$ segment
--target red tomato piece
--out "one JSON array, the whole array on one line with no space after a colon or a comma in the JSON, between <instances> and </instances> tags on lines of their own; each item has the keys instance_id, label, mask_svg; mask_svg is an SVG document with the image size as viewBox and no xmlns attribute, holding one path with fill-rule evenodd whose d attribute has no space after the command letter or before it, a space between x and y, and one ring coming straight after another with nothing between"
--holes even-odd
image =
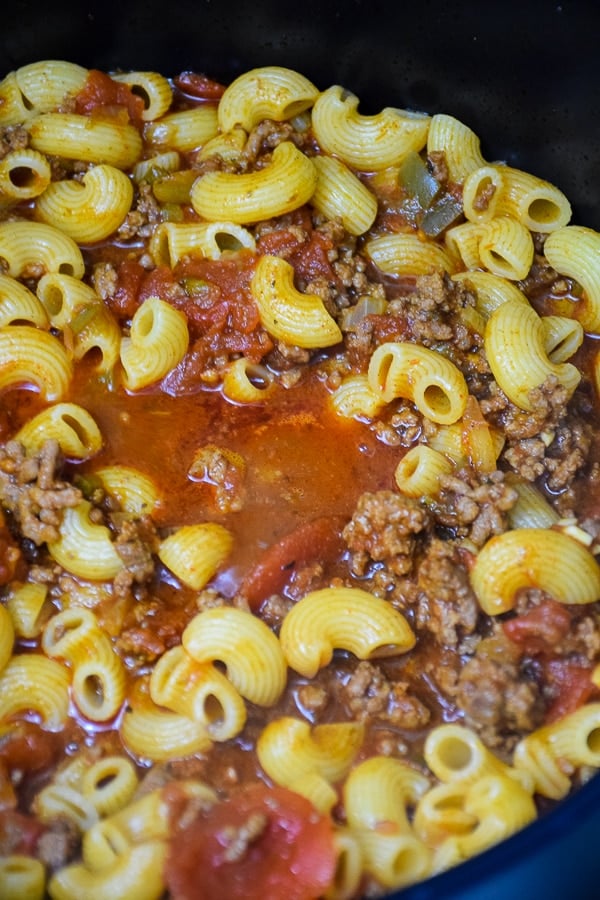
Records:
<instances>
[{"instance_id":1,"label":"red tomato piece","mask_svg":"<svg viewBox=\"0 0 600 900\"><path fill-rule=\"evenodd\" d=\"M46 829L42 823L32 817L11 809L7 809L0 812L0 855L22 854L27 855L34 855L39 839Z\"/></svg>"},{"instance_id":2,"label":"red tomato piece","mask_svg":"<svg viewBox=\"0 0 600 900\"><path fill-rule=\"evenodd\" d=\"M546 723L550 723L558 720L581 707L598 690L591 679L592 667L578 664L569 660L556 659L547 662L544 670L548 683L556 692L555 698L548 709L546 715Z\"/></svg>"},{"instance_id":3,"label":"red tomato piece","mask_svg":"<svg viewBox=\"0 0 600 900\"><path fill-rule=\"evenodd\" d=\"M18 769L27 772L36 772L49 767L55 763L63 751L63 741L59 734L43 730L40 726L32 722L22 721L16 723L8 728L5 734L0 737L0 760L10 769Z\"/></svg>"},{"instance_id":4,"label":"red tomato piece","mask_svg":"<svg viewBox=\"0 0 600 900\"><path fill-rule=\"evenodd\" d=\"M286 789L254 783L204 812L188 827L173 838L166 867L167 888L174 900L302 900L314 900L322 894L334 877L336 863L331 820L317 812L308 800Z\"/></svg>"},{"instance_id":5,"label":"red tomato piece","mask_svg":"<svg viewBox=\"0 0 600 900\"><path fill-rule=\"evenodd\" d=\"M196 99L205 100L218 100L223 94L225 90L225 86L213 80L202 74L187 71L182 73L174 79L175 86L183 93Z\"/></svg>"},{"instance_id":6,"label":"red tomato piece","mask_svg":"<svg viewBox=\"0 0 600 900\"><path fill-rule=\"evenodd\" d=\"M563 605L553 600L546 600L524 613L503 623L503 630L507 637L521 648L523 652L532 655L547 652L557 645L569 632L571 625L571 614Z\"/></svg>"},{"instance_id":7,"label":"red tomato piece","mask_svg":"<svg viewBox=\"0 0 600 900\"><path fill-rule=\"evenodd\" d=\"M101 113L110 116L118 115L125 111L129 120L139 128L142 123L142 115L144 111L144 102L142 98L134 93L128 85L113 80L106 74L97 70L90 70L85 84L75 99L75 111L80 114L88 115Z\"/></svg>"},{"instance_id":8,"label":"red tomato piece","mask_svg":"<svg viewBox=\"0 0 600 900\"><path fill-rule=\"evenodd\" d=\"M323 516L303 524L268 548L257 563L245 577L240 588L241 595L245 597L252 609L256 610L269 595L280 592L296 569L313 561L333 562L339 559L345 548L341 533L345 520L337 516Z\"/></svg>"}]
</instances>

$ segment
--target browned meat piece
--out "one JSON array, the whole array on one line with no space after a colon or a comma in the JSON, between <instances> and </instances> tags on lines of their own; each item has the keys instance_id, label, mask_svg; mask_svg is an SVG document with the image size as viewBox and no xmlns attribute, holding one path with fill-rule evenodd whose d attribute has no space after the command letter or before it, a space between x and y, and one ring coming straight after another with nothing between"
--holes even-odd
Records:
<instances>
[{"instance_id":1,"label":"browned meat piece","mask_svg":"<svg viewBox=\"0 0 600 900\"><path fill-rule=\"evenodd\" d=\"M29 132L21 125L11 125L0 128L0 159L2 159L9 153L15 150L20 150L26 148L29 143Z\"/></svg>"},{"instance_id":2,"label":"browned meat piece","mask_svg":"<svg viewBox=\"0 0 600 900\"><path fill-rule=\"evenodd\" d=\"M435 539L431 544L422 563L419 567L417 580L419 595L417 614L417 626L432 633L440 645L448 647L456 647L464 636L473 633L477 625L480 609L471 587L467 571L461 560L458 548L450 543Z\"/></svg>"},{"instance_id":3,"label":"browned meat piece","mask_svg":"<svg viewBox=\"0 0 600 900\"><path fill-rule=\"evenodd\" d=\"M245 485L246 467L243 457L229 449L210 444L198 449L194 455L193 462L188 472L188 477L195 481L203 482L210 486L216 508L221 512L237 512L243 508L245 497Z\"/></svg>"},{"instance_id":4,"label":"browned meat piece","mask_svg":"<svg viewBox=\"0 0 600 900\"><path fill-rule=\"evenodd\" d=\"M447 165L444 151L432 151L427 158L428 166L433 176L443 188L446 185L449 179L449 171Z\"/></svg>"},{"instance_id":5,"label":"browned meat piece","mask_svg":"<svg viewBox=\"0 0 600 900\"><path fill-rule=\"evenodd\" d=\"M156 199L152 190L152 186L143 181L139 186L137 198L134 205L117 231L117 235L120 240L127 241L137 237L145 238L150 236L155 225L162 221L162 213L160 205Z\"/></svg>"},{"instance_id":6,"label":"browned meat piece","mask_svg":"<svg viewBox=\"0 0 600 900\"><path fill-rule=\"evenodd\" d=\"M377 666L367 661L361 661L347 682L339 688L340 698L352 716L360 721L376 718L402 728L413 730L423 727L430 720L430 711L418 698L408 693L409 685L405 682L391 683Z\"/></svg>"},{"instance_id":7,"label":"browned meat piece","mask_svg":"<svg viewBox=\"0 0 600 900\"><path fill-rule=\"evenodd\" d=\"M38 545L58 540L62 513L65 508L76 506L82 499L82 493L71 484L57 477L62 463L62 458L58 442L49 439L43 446L39 453L32 457L27 457L23 446L14 440L0 447L0 499L5 507L13 514L23 536Z\"/></svg>"},{"instance_id":8,"label":"browned meat piece","mask_svg":"<svg viewBox=\"0 0 600 900\"><path fill-rule=\"evenodd\" d=\"M516 663L509 660L502 661L475 656L466 663L459 675L457 695L457 701L465 713L465 722L479 731L489 747L500 746L507 735L529 732L542 724L544 708L540 687L535 681L528 679Z\"/></svg>"},{"instance_id":9,"label":"browned meat piece","mask_svg":"<svg viewBox=\"0 0 600 900\"><path fill-rule=\"evenodd\" d=\"M390 570L399 575L410 573L413 567L413 555L417 546L416 537L427 532L431 523L430 515L417 501L392 491L383 490L375 493L365 493L360 497L351 520L344 530L343 536L352 554L352 569L355 574L363 575L372 561L383 561Z\"/></svg>"},{"instance_id":10,"label":"browned meat piece","mask_svg":"<svg viewBox=\"0 0 600 900\"><path fill-rule=\"evenodd\" d=\"M505 483L503 473L497 471L488 476L483 476L480 481L466 468L456 473L443 476L440 481L441 489L433 507L433 514L437 523L455 531L457 536L468 537L479 548L493 535L503 533L507 527L507 514L517 501L517 492Z\"/></svg>"},{"instance_id":11,"label":"browned meat piece","mask_svg":"<svg viewBox=\"0 0 600 900\"><path fill-rule=\"evenodd\" d=\"M60 868L72 860L80 847L80 833L75 824L66 818L58 818L50 823L48 829L40 838L37 845L37 857L52 870Z\"/></svg>"},{"instance_id":12,"label":"browned meat piece","mask_svg":"<svg viewBox=\"0 0 600 900\"><path fill-rule=\"evenodd\" d=\"M101 299L105 300L114 295L118 286L118 275L115 266L109 262L101 262L94 265L92 276L93 287Z\"/></svg>"},{"instance_id":13,"label":"browned meat piece","mask_svg":"<svg viewBox=\"0 0 600 900\"><path fill-rule=\"evenodd\" d=\"M247 170L255 167L260 156L272 150L282 142L291 140L298 145L302 143L302 136L295 131L291 123L285 122L278 122L266 119L260 122L250 133L243 151L243 159Z\"/></svg>"}]
</instances>

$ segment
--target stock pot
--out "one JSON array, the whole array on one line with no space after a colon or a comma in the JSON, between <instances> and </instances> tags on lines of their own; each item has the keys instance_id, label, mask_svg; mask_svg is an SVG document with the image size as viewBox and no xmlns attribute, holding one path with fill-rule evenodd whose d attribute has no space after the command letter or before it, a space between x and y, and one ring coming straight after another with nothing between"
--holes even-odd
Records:
<instances>
[{"instance_id":1,"label":"stock pot","mask_svg":"<svg viewBox=\"0 0 600 900\"><path fill-rule=\"evenodd\" d=\"M574 222L600 229L600 68L597 45L600 22L600 4L578 0L535 0L527 3L420 0L416 3L380 0L304 0L294 3L289 0L171 0L170 4L153 0L80 0L76 4L65 0L15 0L4 13L0 39L1 75L22 64L45 58L65 59L100 68L148 68L172 75L189 68L226 81L253 66L276 64L298 69L322 88L339 82L361 98L361 112L376 113L384 104L453 114L482 136L483 154L535 173L557 184L573 202ZM461 866L402 892L402 900L433 900L439 898L490 900L512 897L589 900L600 896L600 778L594 778L578 793L514 837Z\"/></svg>"}]
</instances>

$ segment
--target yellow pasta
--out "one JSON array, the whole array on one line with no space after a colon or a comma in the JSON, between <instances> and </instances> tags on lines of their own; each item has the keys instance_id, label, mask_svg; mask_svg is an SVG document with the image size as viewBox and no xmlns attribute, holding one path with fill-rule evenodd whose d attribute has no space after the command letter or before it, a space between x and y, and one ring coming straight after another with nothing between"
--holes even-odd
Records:
<instances>
[{"instance_id":1,"label":"yellow pasta","mask_svg":"<svg viewBox=\"0 0 600 900\"><path fill-rule=\"evenodd\" d=\"M240 357L228 366L223 376L222 387L224 396L233 402L240 403L261 403L271 396L276 386L273 374L264 366L251 363L244 357Z\"/></svg>"},{"instance_id":2,"label":"yellow pasta","mask_svg":"<svg viewBox=\"0 0 600 900\"><path fill-rule=\"evenodd\" d=\"M568 604L585 604L594 602L600 598L600 568L594 556L580 542L558 530L534 528L520 528L492 537L478 554L470 573L471 583L482 609L489 615L495 615L513 609L518 591L525 588L539 588L560 602Z\"/></svg>"},{"instance_id":3,"label":"yellow pasta","mask_svg":"<svg viewBox=\"0 0 600 900\"><path fill-rule=\"evenodd\" d=\"M219 662L225 664L227 677L242 696L251 702L261 706L271 706L277 702L286 684L287 669L283 651L278 639L263 621L250 613L233 607L220 607L206 610L193 618L183 632L182 643L189 655L199 662Z\"/></svg>"},{"instance_id":4,"label":"yellow pasta","mask_svg":"<svg viewBox=\"0 0 600 900\"><path fill-rule=\"evenodd\" d=\"M33 711L39 715L46 729L53 731L60 730L64 725L68 716L70 679L68 670L61 664L38 653L14 655L0 674L0 721L5 720L19 713Z\"/></svg>"},{"instance_id":5,"label":"yellow pasta","mask_svg":"<svg viewBox=\"0 0 600 900\"><path fill-rule=\"evenodd\" d=\"M572 357L583 343L584 335L583 327L578 321L564 316L543 316L542 321L544 332L544 346L549 359L556 364L564 362Z\"/></svg>"},{"instance_id":6,"label":"yellow pasta","mask_svg":"<svg viewBox=\"0 0 600 900\"><path fill-rule=\"evenodd\" d=\"M441 270L451 273L455 271L455 265L451 257L441 245L422 240L414 233L408 232L384 235L367 241L365 248L367 254L372 261L383 273L393 275L411 274L422 275Z\"/></svg>"},{"instance_id":7,"label":"yellow pasta","mask_svg":"<svg viewBox=\"0 0 600 900\"><path fill-rule=\"evenodd\" d=\"M159 762L183 758L204 752L211 747L212 743L204 725L177 713L166 711L155 705L147 702L142 705L125 711L119 729L120 737L126 749L138 759Z\"/></svg>"},{"instance_id":8,"label":"yellow pasta","mask_svg":"<svg viewBox=\"0 0 600 900\"><path fill-rule=\"evenodd\" d=\"M549 264L561 274L578 281L584 291L584 297L578 302L576 316L585 330L595 334L600 332L600 267L598 263L600 248L600 233L582 226L568 225L553 232L548 236L544 245L544 254Z\"/></svg>"},{"instance_id":9,"label":"yellow pasta","mask_svg":"<svg viewBox=\"0 0 600 900\"><path fill-rule=\"evenodd\" d=\"M4 856L0 856L0 897L4 900L43 900L45 894L46 872L42 862L32 857L19 854L11 854Z\"/></svg>"},{"instance_id":10,"label":"yellow pasta","mask_svg":"<svg viewBox=\"0 0 600 900\"><path fill-rule=\"evenodd\" d=\"M151 239L149 247L156 264L165 264L173 268L184 256L195 253L211 259L219 259L226 251L236 251L242 249L255 250L256 246L254 238L248 230L232 222L222 222L205 223L201 222L187 223L164 222L156 228Z\"/></svg>"},{"instance_id":11,"label":"yellow pasta","mask_svg":"<svg viewBox=\"0 0 600 900\"><path fill-rule=\"evenodd\" d=\"M153 296L147 298L138 308L133 317L129 337L122 339L120 352L121 362L125 371L125 386L132 391L137 391L160 380L181 362L188 348L189 338L187 320L184 314L158 297Z\"/></svg>"},{"instance_id":12,"label":"yellow pasta","mask_svg":"<svg viewBox=\"0 0 600 900\"><path fill-rule=\"evenodd\" d=\"M388 403L399 397L412 400L421 413L438 424L453 424L465 413L468 396L467 384L461 372L453 363L437 352L409 342L388 342L379 346L372 355L369 363L368 376L370 389Z\"/></svg>"},{"instance_id":13,"label":"yellow pasta","mask_svg":"<svg viewBox=\"0 0 600 900\"><path fill-rule=\"evenodd\" d=\"M27 583L13 587L7 597L6 606L11 618L15 634L21 638L30 639L38 637L44 626L44 614L48 592L48 586L37 583Z\"/></svg>"},{"instance_id":14,"label":"yellow pasta","mask_svg":"<svg viewBox=\"0 0 600 900\"><path fill-rule=\"evenodd\" d=\"M83 837L82 855L84 863L91 868L100 868L115 861L115 850L133 844L139 844L158 839L168 839L171 834L171 809L164 789L158 788L143 794L92 827ZM210 804L216 800L216 793L202 782L192 781L179 781L177 787L183 797Z\"/></svg>"},{"instance_id":15,"label":"yellow pasta","mask_svg":"<svg viewBox=\"0 0 600 900\"><path fill-rule=\"evenodd\" d=\"M128 169L142 156L142 141L138 130L131 124L71 113L50 112L34 118L28 123L31 146L42 153L95 164L104 164L121 169Z\"/></svg>"},{"instance_id":16,"label":"yellow pasta","mask_svg":"<svg viewBox=\"0 0 600 900\"><path fill-rule=\"evenodd\" d=\"M523 772L510 767L491 752L475 732L466 727L453 723L438 726L429 733L425 741L423 754L428 767L441 782L452 782L457 781L464 785L474 783L489 775L499 775L517 779L531 793L533 789L532 781Z\"/></svg>"},{"instance_id":17,"label":"yellow pasta","mask_svg":"<svg viewBox=\"0 0 600 900\"><path fill-rule=\"evenodd\" d=\"M29 221L0 222L0 255L8 265L7 274L15 278L34 272L39 276L49 272L67 274L80 279L85 270L82 254L78 246L70 237L51 225Z\"/></svg>"},{"instance_id":18,"label":"yellow pasta","mask_svg":"<svg viewBox=\"0 0 600 900\"><path fill-rule=\"evenodd\" d=\"M312 113L312 127L320 146L329 154L362 171L378 171L398 164L412 151L419 151L425 146L430 120L428 115L387 107L376 115L364 116L358 113L359 98L336 84L320 94L314 105Z\"/></svg>"},{"instance_id":19,"label":"yellow pasta","mask_svg":"<svg viewBox=\"0 0 600 900\"><path fill-rule=\"evenodd\" d=\"M597 769L599 762L597 738L600 723L600 704L596 703L587 704L550 725L544 726L530 733L517 744L514 753L514 766L526 772L534 781L535 791L543 796L556 800L563 799L571 789L568 767L578 767L590 765Z\"/></svg>"},{"instance_id":20,"label":"yellow pasta","mask_svg":"<svg viewBox=\"0 0 600 900\"><path fill-rule=\"evenodd\" d=\"M94 470L94 475L99 478L106 492L117 501L121 509L133 517L138 518L144 515L152 515L155 511L160 502L160 495L155 483L152 479L136 469L127 466L113 465Z\"/></svg>"},{"instance_id":21,"label":"yellow pasta","mask_svg":"<svg viewBox=\"0 0 600 900\"><path fill-rule=\"evenodd\" d=\"M485 775L469 787L465 797L464 806L465 812L476 817L478 821L471 833L451 836L440 845L436 858L436 869L443 869L475 855L519 831L538 816L535 805L530 793L514 780L502 775Z\"/></svg>"},{"instance_id":22,"label":"yellow pasta","mask_svg":"<svg viewBox=\"0 0 600 900\"><path fill-rule=\"evenodd\" d=\"M161 118L147 123L144 132L145 140L155 147L185 152L201 147L217 134L217 112L213 106L207 104L195 108L169 113Z\"/></svg>"},{"instance_id":23,"label":"yellow pasta","mask_svg":"<svg viewBox=\"0 0 600 900\"><path fill-rule=\"evenodd\" d=\"M105 239L119 228L131 208L133 197L133 188L130 180L123 172L111 165L96 165L87 171L81 181L65 180L54 182L38 197L35 207L37 217L44 222L57 228L81 244L94 243Z\"/></svg>"},{"instance_id":24,"label":"yellow pasta","mask_svg":"<svg viewBox=\"0 0 600 900\"><path fill-rule=\"evenodd\" d=\"M355 588L325 588L307 594L293 606L284 619L280 634L280 643L289 666L307 678L315 677L318 670L330 662L335 648L347 650L362 660L398 655L409 651L415 645L415 637L405 618L387 602L365 591Z\"/></svg>"},{"instance_id":25,"label":"yellow pasta","mask_svg":"<svg viewBox=\"0 0 600 900\"><path fill-rule=\"evenodd\" d=\"M217 523L200 523L195 525L183 526L161 541L158 552L159 558L182 582L195 590L199 590L206 585L224 563L231 551L233 544L233 536L225 527Z\"/></svg>"},{"instance_id":26,"label":"yellow pasta","mask_svg":"<svg viewBox=\"0 0 600 900\"><path fill-rule=\"evenodd\" d=\"M4 670L12 655L14 643L15 633L12 617L9 610L6 606L0 604L0 672Z\"/></svg>"},{"instance_id":27,"label":"yellow pasta","mask_svg":"<svg viewBox=\"0 0 600 900\"><path fill-rule=\"evenodd\" d=\"M536 176L508 166L494 166L495 171L500 174L502 181L497 207L497 214L514 217L532 232L548 233L567 225L571 217L571 207L567 198L557 187Z\"/></svg>"},{"instance_id":28,"label":"yellow pasta","mask_svg":"<svg viewBox=\"0 0 600 900\"><path fill-rule=\"evenodd\" d=\"M362 875L363 863L361 850L359 841L350 829L339 827L335 829L333 837L336 854L336 869L333 881L324 894L325 900L350 900L358 893Z\"/></svg>"},{"instance_id":29,"label":"yellow pasta","mask_svg":"<svg viewBox=\"0 0 600 900\"><path fill-rule=\"evenodd\" d=\"M77 322L84 323L102 307L101 300L93 289L78 278L69 275L56 272L52 272L41 277L37 285L36 292L47 313L50 322L53 327L62 330L67 328L78 330Z\"/></svg>"},{"instance_id":30,"label":"yellow pasta","mask_svg":"<svg viewBox=\"0 0 600 900\"><path fill-rule=\"evenodd\" d=\"M9 152L0 162L0 205L6 204L8 205L37 197L45 191L51 182L51 171L50 164L45 156L34 150L25 148Z\"/></svg>"},{"instance_id":31,"label":"yellow pasta","mask_svg":"<svg viewBox=\"0 0 600 900\"><path fill-rule=\"evenodd\" d=\"M333 318L327 311L320 297L310 294L303 294L294 287L294 269L287 261L275 256L261 256L258 262L251 283L252 295L257 304L262 324L274 337L289 344L306 348L330 346L339 342L342 336L339 327Z\"/></svg>"},{"instance_id":32,"label":"yellow pasta","mask_svg":"<svg viewBox=\"0 0 600 900\"><path fill-rule=\"evenodd\" d=\"M210 663L196 661L179 645L165 652L156 664L150 678L150 696L155 703L188 717L203 725L212 740L223 741L233 738L242 730L246 721L246 710L243 700L228 678Z\"/></svg>"},{"instance_id":33,"label":"yellow pasta","mask_svg":"<svg viewBox=\"0 0 600 900\"><path fill-rule=\"evenodd\" d=\"M106 869L90 870L82 864L74 864L63 867L53 874L48 885L48 891L52 900L80 900L84 897L92 897L96 900L160 900L164 890L163 867L167 852L167 843L163 841L154 841L129 848L119 856L114 865Z\"/></svg>"},{"instance_id":34,"label":"yellow pasta","mask_svg":"<svg viewBox=\"0 0 600 900\"><path fill-rule=\"evenodd\" d=\"M578 385L581 375L578 369L570 363L554 363L548 357L545 344L545 332L542 320L531 306L510 299L492 314L487 324L485 334L485 349L490 367L500 387L513 403L520 408L529 411L534 410L535 400L531 392L543 385L548 378L552 377L562 384L570 396Z\"/></svg>"},{"instance_id":35,"label":"yellow pasta","mask_svg":"<svg viewBox=\"0 0 600 900\"><path fill-rule=\"evenodd\" d=\"M478 247L479 257L484 268L497 275L512 280L522 280L527 276L533 262L534 254L534 248L532 236L528 229L515 219L507 216L498 216L484 223L479 226L479 240Z\"/></svg>"},{"instance_id":36,"label":"yellow pasta","mask_svg":"<svg viewBox=\"0 0 600 900\"><path fill-rule=\"evenodd\" d=\"M20 123L41 112L48 111L59 105L70 95L75 94L84 86L89 70L70 62L55 60L45 60L23 66L7 75L0 83L0 125L6 126Z\"/></svg>"},{"instance_id":37,"label":"yellow pasta","mask_svg":"<svg viewBox=\"0 0 600 900\"><path fill-rule=\"evenodd\" d=\"M21 93L26 107L31 112L48 112L63 103L67 97L77 94L84 86L88 76L87 69L71 62L62 60L41 60L21 67L16 70L16 82Z\"/></svg>"},{"instance_id":38,"label":"yellow pasta","mask_svg":"<svg viewBox=\"0 0 600 900\"><path fill-rule=\"evenodd\" d=\"M0 391L17 388L28 388L35 387L46 402L60 401L67 392L72 378L73 366L62 343L50 333L27 325L13 325L0 328Z\"/></svg>"},{"instance_id":39,"label":"yellow pasta","mask_svg":"<svg viewBox=\"0 0 600 900\"><path fill-rule=\"evenodd\" d=\"M98 453L103 444L103 438L95 421L87 411L77 404L64 402L49 407L25 423L15 436L31 455L38 453L46 441L51 439L57 441L63 454L68 458L82 460L87 459Z\"/></svg>"},{"instance_id":40,"label":"yellow pasta","mask_svg":"<svg viewBox=\"0 0 600 900\"><path fill-rule=\"evenodd\" d=\"M113 73L111 76L114 81L128 85L134 94L141 97L144 101L144 109L141 117L143 121L151 121L162 117L168 110L171 104L173 95L172 89L167 78L157 72L149 71L130 71L123 73Z\"/></svg>"},{"instance_id":41,"label":"yellow pasta","mask_svg":"<svg viewBox=\"0 0 600 900\"><path fill-rule=\"evenodd\" d=\"M508 511L508 517L511 528L515 529L531 527L538 528L549 528L559 521L559 515L537 487L533 484L515 477L507 477L507 481L517 494L517 500L513 507Z\"/></svg>"},{"instance_id":42,"label":"yellow pasta","mask_svg":"<svg viewBox=\"0 0 600 900\"><path fill-rule=\"evenodd\" d=\"M337 415L346 418L362 418L371 419L377 415L385 405L380 395L371 389L366 375L357 375L346 378L331 396L331 405Z\"/></svg>"},{"instance_id":43,"label":"yellow pasta","mask_svg":"<svg viewBox=\"0 0 600 900\"><path fill-rule=\"evenodd\" d=\"M481 223L468 221L449 228L445 233L444 240L447 256L454 261L454 268L447 270L453 272L462 264L468 270L481 268L483 264L481 258L480 251Z\"/></svg>"},{"instance_id":44,"label":"yellow pasta","mask_svg":"<svg viewBox=\"0 0 600 900\"><path fill-rule=\"evenodd\" d=\"M355 759L363 741L364 729L361 723L327 723L311 728L309 722L288 716L284 716L269 723L259 736L257 743L258 759L263 769L276 783L294 790L297 780L307 774L314 773L331 783L336 783L346 776Z\"/></svg>"},{"instance_id":45,"label":"yellow pasta","mask_svg":"<svg viewBox=\"0 0 600 900\"><path fill-rule=\"evenodd\" d=\"M349 168L336 158L322 155L314 157L313 163L317 170L318 179L310 204L320 213L330 219L340 219L345 229L352 235L360 235L368 231L375 219L378 207L377 199Z\"/></svg>"},{"instance_id":46,"label":"yellow pasta","mask_svg":"<svg viewBox=\"0 0 600 900\"><path fill-rule=\"evenodd\" d=\"M138 785L138 779L134 764L124 756L108 756L95 761L83 774L81 780L81 791L83 796L90 801L101 817L111 815L126 806L132 798Z\"/></svg>"},{"instance_id":47,"label":"yellow pasta","mask_svg":"<svg viewBox=\"0 0 600 900\"><path fill-rule=\"evenodd\" d=\"M498 214L499 194L503 191L504 181L504 168L499 166L491 166L485 165L470 172L465 178L463 186L463 208L465 217L471 222L478 223L488 221Z\"/></svg>"},{"instance_id":48,"label":"yellow pasta","mask_svg":"<svg viewBox=\"0 0 600 900\"><path fill-rule=\"evenodd\" d=\"M206 142L199 152L198 157L201 161L217 156L223 159L231 161L240 161L248 136L246 132L242 127L235 127L230 130L218 134L213 138Z\"/></svg>"},{"instance_id":49,"label":"yellow pasta","mask_svg":"<svg viewBox=\"0 0 600 900\"><path fill-rule=\"evenodd\" d=\"M120 710L126 695L126 677L124 665L119 655L114 651L107 635L99 630L91 648L87 647L85 657L76 659L73 667L72 694L74 702L83 715L92 722L107 722L114 718Z\"/></svg>"},{"instance_id":50,"label":"yellow pasta","mask_svg":"<svg viewBox=\"0 0 600 900\"><path fill-rule=\"evenodd\" d=\"M306 203L311 197L316 187L317 171L311 160L307 157L289 141L284 141L274 149L270 163L263 168L249 173L239 174L224 172L210 172L194 181L191 192L191 203L198 215L209 221L230 221L240 224L247 224L291 212Z\"/></svg>"},{"instance_id":51,"label":"yellow pasta","mask_svg":"<svg viewBox=\"0 0 600 900\"><path fill-rule=\"evenodd\" d=\"M227 87L219 103L218 112L219 129L223 132L229 132L236 126L240 126L248 132L264 119L282 121L294 118L312 105L320 93L318 89L303 75L290 69L278 66L267 66L250 70L242 74Z\"/></svg>"},{"instance_id":52,"label":"yellow pasta","mask_svg":"<svg viewBox=\"0 0 600 900\"><path fill-rule=\"evenodd\" d=\"M431 851L413 832L407 817L407 805L413 805L429 786L428 779L399 760L380 756L376 756L364 761L352 770L345 783L343 791L344 806L348 823L359 842L366 870L385 886L391 888L398 888L427 876L431 870Z\"/></svg>"},{"instance_id":53,"label":"yellow pasta","mask_svg":"<svg viewBox=\"0 0 600 900\"><path fill-rule=\"evenodd\" d=\"M481 153L479 137L467 126L454 117L444 114L437 114L432 117L427 138L427 153L442 152L452 180L458 182L463 182L469 174L483 167L486 163Z\"/></svg>"},{"instance_id":54,"label":"yellow pasta","mask_svg":"<svg viewBox=\"0 0 600 900\"><path fill-rule=\"evenodd\" d=\"M490 272L478 271L469 271L452 274L452 280L460 283L475 294L477 311L487 320L498 307L509 300L528 305L529 301L516 285L504 278Z\"/></svg>"},{"instance_id":55,"label":"yellow pasta","mask_svg":"<svg viewBox=\"0 0 600 900\"><path fill-rule=\"evenodd\" d=\"M427 844L434 847L447 837L471 833L478 824L477 816L465 810L465 800L470 784L459 780L454 780L435 785L423 794L418 801L415 809L413 825L416 833Z\"/></svg>"},{"instance_id":56,"label":"yellow pasta","mask_svg":"<svg viewBox=\"0 0 600 900\"><path fill-rule=\"evenodd\" d=\"M124 565L113 544L109 530L106 526L92 522L89 517L91 504L83 499L77 506L65 509L60 529L59 540L48 543L48 550L54 560L69 572L81 578L100 581L114 578Z\"/></svg>"},{"instance_id":57,"label":"yellow pasta","mask_svg":"<svg viewBox=\"0 0 600 900\"><path fill-rule=\"evenodd\" d=\"M84 607L73 606L54 614L45 627L42 639L42 648L47 656L60 658L73 663L86 657L93 647L100 633L96 617L92 611Z\"/></svg>"},{"instance_id":58,"label":"yellow pasta","mask_svg":"<svg viewBox=\"0 0 600 900\"><path fill-rule=\"evenodd\" d=\"M395 482L400 491L407 496L416 497L433 497L440 491L440 479L444 474L448 474L453 470L453 466L446 456L426 445L420 444L409 450L398 464L394 473Z\"/></svg>"},{"instance_id":59,"label":"yellow pasta","mask_svg":"<svg viewBox=\"0 0 600 900\"><path fill-rule=\"evenodd\" d=\"M74 787L69 784L53 782L39 792L36 796L33 804L35 813L40 820L48 824L57 819L66 820L81 833L86 831L98 821L98 813L89 799L83 797L78 786Z\"/></svg>"},{"instance_id":60,"label":"yellow pasta","mask_svg":"<svg viewBox=\"0 0 600 900\"><path fill-rule=\"evenodd\" d=\"M8 275L0 273L0 327L15 324L29 324L41 329L48 329L49 325L46 313L38 298L21 283Z\"/></svg>"}]
</instances>

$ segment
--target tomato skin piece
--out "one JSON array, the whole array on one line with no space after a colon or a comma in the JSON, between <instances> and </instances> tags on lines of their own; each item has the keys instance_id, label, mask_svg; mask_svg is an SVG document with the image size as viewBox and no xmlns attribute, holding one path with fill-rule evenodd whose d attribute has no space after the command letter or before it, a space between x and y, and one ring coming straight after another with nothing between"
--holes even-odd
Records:
<instances>
[{"instance_id":1,"label":"tomato skin piece","mask_svg":"<svg viewBox=\"0 0 600 900\"><path fill-rule=\"evenodd\" d=\"M247 601L253 611L258 610L264 600L272 594L281 592L296 569L313 561L334 562L340 557L346 548L341 533L346 521L341 516L332 516L319 517L300 526L266 549L254 567L247 573L240 587L240 593Z\"/></svg>"},{"instance_id":2,"label":"tomato skin piece","mask_svg":"<svg viewBox=\"0 0 600 900\"><path fill-rule=\"evenodd\" d=\"M123 112L129 121L137 127L141 127L144 104L142 98L134 94L129 86L123 83L114 81L111 77L102 71L91 69L85 84L75 98L75 110L78 114L91 115L102 114L115 117Z\"/></svg>"},{"instance_id":3,"label":"tomato skin piece","mask_svg":"<svg viewBox=\"0 0 600 900\"><path fill-rule=\"evenodd\" d=\"M174 79L175 86L183 93L190 97L201 100L219 100L225 91L225 86L207 77L207 76L190 71L187 71L182 73Z\"/></svg>"},{"instance_id":4,"label":"tomato skin piece","mask_svg":"<svg viewBox=\"0 0 600 900\"><path fill-rule=\"evenodd\" d=\"M524 613L504 622L503 627L504 632L509 639L518 645L523 653L533 655L550 651L569 633L572 619L571 615L564 605L552 600L546 600Z\"/></svg>"},{"instance_id":5,"label":"tomato skin piece","mask_svg":"<svg viewBox=\"0 0 600 900\"><path fill-rule=\"evenodd\" d=\"M546 725L555 722L580 708L597 692L597 688L591 679L593 669L589 666L581 665L569 660L555 659L547 662L544 668L546 678L550 685L557 691L557 695L547 710L545 719Z\"/></svg>"},{"instance_id":6,"label":"tomato skin piece","mask_svg":"<svg viewBox=\"0 0 600 900\"><path fill-rule=\"evenodd\" d=\"M317 812L308 800L286 789L255 783L204 811L193 823L173 838L166 866L166 884L173 900L296 900L314 900L322 894L334 878L336 862L331 819ZM239 829L251 820L258 823L257 835L239 850L231 850Z\"/></svg>"}]
</instances>

